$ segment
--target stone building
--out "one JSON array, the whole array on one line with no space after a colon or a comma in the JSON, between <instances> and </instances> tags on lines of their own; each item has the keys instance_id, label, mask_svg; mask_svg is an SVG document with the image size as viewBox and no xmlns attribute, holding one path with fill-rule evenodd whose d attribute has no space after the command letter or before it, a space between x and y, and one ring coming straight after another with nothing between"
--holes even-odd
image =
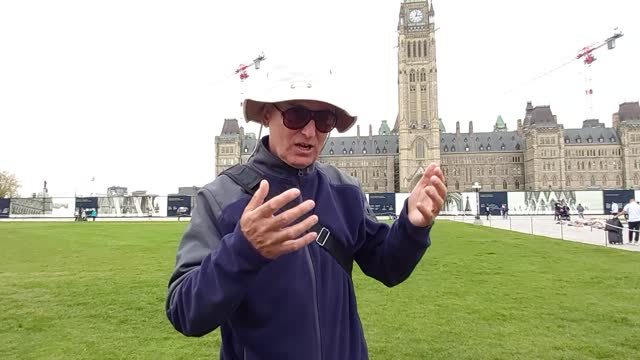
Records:
<instances>
[{"instance_id":1,"label":"stone building","mask_svg":"<svg viewBox=\"0 0 640 360\"><path fill-rule=\"evenodd\" d=\"M603 189L640 189L640 106L638 102L623 102L612 118L612 127L607 127L597 119L584 120L582 128L564 129L549 106L526 103L523 119L517 119L516 130L510 130L499 115L491 132L475 132L471 121L466 132L462 132L458 121L455 132L447 133L438 115L436 49L433 4L428 1L405 0L400 6L398 21L398 114L392 130L383 119L376 135L370 125L367 133L361 133L359 125L355 136L329 136L319 161L336 166L359 180L365 192L410 192L428 164L435 161L440 164L446 177L449 191L458 192L472 191L471 185L477 181L483 186L482 191L598 190ZM246 134L236 119L225 119L221 134L215 138L216 174L233 165L247 161L257 141L255 134Z\"/></svg>"}]
</instances>

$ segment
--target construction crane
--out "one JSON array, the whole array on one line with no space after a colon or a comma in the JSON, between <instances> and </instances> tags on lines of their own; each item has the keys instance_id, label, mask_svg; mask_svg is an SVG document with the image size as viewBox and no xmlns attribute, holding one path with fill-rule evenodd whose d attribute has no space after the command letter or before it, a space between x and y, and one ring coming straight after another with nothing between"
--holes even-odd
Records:
<instances>
[{"instance_id":1,"label":"construction crane","mask_svg":"<svg viewBox=\"0 0 640 360\"><path fill-rule=\"evenodd\" d=\"M249 76L248 72L247 71L250 67L254 66L256 70L260 69L260 65L262 61L266 60L264 53L261 53L260 55L246 65L244 64L240 64L238 68L235 70L235 74L238 74L241 81L242 81L246 80Z\"/></svg>"},{"instance_id":2,"label":"construction crane","mask_svg":"<svg viewBox=\"0 0 640 360\"><path fill-rule=\"evenodd\" d=\"M622 37L623 33L616 28L613 35L598 44L592 44L581 49L575 59L583 59L583 63L585 66L585 86L586 108L586 115L587 119L593 118L593 89L591 85L592 78L591 77L591 64L597 60L593 52L607 44L608 50L614 49L616 45L616 40Z\"/></svg>"},{"instance_id":3,"label":"construction crane","mask_svg":"<svg viewBox=\"0 0 640 360\"><path fill-rule=\"evenodd\" d=\"M544 72L529 80L505 92L504 94L511 93L520 87L552 74L552 73L565 67L582 58L585 66L585 86L586 108L586 113L587 119L593 118L593 90L591 84L591 69L590 67L596 59L594 52L606 45L609 50L614 49L616 45L616 40L622 37L624 34L615 27L613 35L612 35L599 43L594 43L581 49L576 56L570 58L561 64L549 70Z\"/></svg>"}]
</instances>

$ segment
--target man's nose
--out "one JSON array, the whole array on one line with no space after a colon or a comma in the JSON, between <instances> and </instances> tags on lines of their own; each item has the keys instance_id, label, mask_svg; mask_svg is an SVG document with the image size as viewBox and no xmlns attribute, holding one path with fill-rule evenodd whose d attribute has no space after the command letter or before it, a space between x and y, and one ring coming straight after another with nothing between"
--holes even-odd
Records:
<instances>
[{"instance_id":1,"label":"man's nose","mask_svg":"<svg viewBox=\"0 0 640 360\"><path fill-rule=\"evenodd\" d=\"M311 119L302 130L302 134L306 136L307 137L312 137L316 135L316 131L317 131L315 124L315 120L313 119Z\"/></svg>"}]
</instances>

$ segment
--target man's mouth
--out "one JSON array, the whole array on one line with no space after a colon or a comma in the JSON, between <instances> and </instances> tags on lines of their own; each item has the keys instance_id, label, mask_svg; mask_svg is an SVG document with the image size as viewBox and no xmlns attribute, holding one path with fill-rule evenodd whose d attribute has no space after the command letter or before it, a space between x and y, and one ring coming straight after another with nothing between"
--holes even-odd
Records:
<instances>
[{"instance_id":1,"label":"man's mouth","mask_svg":"<svg viewBox=\"0 0 640 360\"><path fill-rule=\"evenodd\" d=\"M305 143L295 143L295 146L303 150L308 151L312 149L313 147L313 145Z\"/></svg>"}]
</instances>

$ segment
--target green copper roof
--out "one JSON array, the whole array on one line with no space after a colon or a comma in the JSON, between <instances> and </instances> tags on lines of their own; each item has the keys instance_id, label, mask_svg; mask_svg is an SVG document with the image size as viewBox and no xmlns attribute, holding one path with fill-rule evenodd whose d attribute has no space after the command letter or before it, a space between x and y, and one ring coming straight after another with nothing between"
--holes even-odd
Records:
<instances>
[{"instance_id":1,"label":"green copper roof","mask_svg":"<svg viewBox=\"0 0 640 360\"><path fill-rule=\"evenodd\" d=\"M378 134L379 135L389 135L391 132L386 120L382 120L382 123L379 129Z\"/></svg>"},{"instance_id":2,"label":"green copper roof","mask_svg":"<svg viewBox=\"0 0 640 360\"><path fill-rule=\"evenodd\" d=\"M444 124L441 118L438 119L439 126L439 130L444 133L446 133L445 125Z\"/></svg>"},{"instance_id":3,"label":"green copper roof","mask_svg":"<svg viewBox=\"0 0 640 360\"><path fill-rule=\"evenodd\" d=\"M496 121L496 128L500 128L501 129L506 128L506 125L501 115L499 115Z\"/></svg>"}]
</instances>

